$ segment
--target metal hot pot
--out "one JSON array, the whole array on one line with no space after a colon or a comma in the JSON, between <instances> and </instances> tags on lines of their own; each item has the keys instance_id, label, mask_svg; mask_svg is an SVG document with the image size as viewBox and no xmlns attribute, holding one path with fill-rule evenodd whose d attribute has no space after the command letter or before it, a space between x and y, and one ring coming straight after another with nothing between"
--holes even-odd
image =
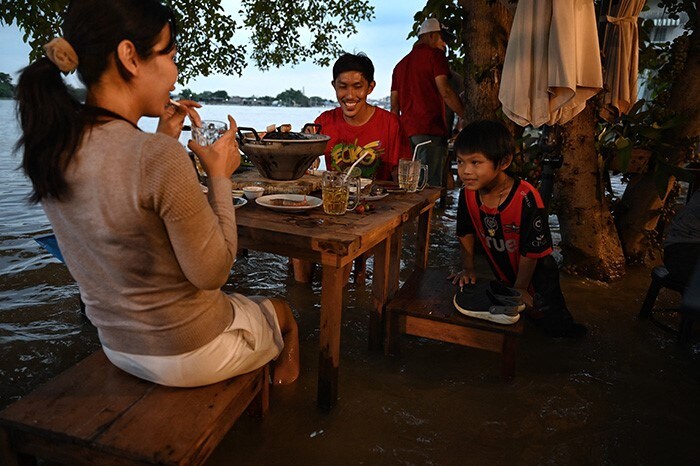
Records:
<instances>
[{"instance_id":1,"label":"metal hot pot","mask_svg":"<svg viewBox=\"0 0 700 466\"><path fill-rule=\"evenodd\" d=\"M262 176L274 180L295 180L302 177L314 161L324 152L330 136L303 132L310 127L314 127L320 133L320 125L308 123L302 128L302 132L287 132L277 131L260 133L253 128L245 127L238 128L240 150L245 153Z\"/></svg>"}]
</instances>

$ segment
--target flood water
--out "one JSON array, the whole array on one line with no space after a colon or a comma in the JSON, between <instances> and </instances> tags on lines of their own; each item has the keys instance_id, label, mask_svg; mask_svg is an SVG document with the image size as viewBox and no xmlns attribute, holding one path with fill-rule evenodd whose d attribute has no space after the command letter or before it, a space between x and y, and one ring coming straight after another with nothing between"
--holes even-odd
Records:
<instances>
[{"instance_id":1,"label":"flood water","mask_svg":"<svg viewBox=\"0 0 700 466\"><path fill-rule=\"evenodd\" d=\"M309 284L296 284L288 271L286 258L252 251L236 262L226 289L243 293L283 297L291 303L300 325L302 374L293 386L272 388L270 413L262 421L244 415L219 445L208 465L341 464L463 465L468 464L685 464L697 463L700 407L700 346L696 338L690 348L679 348L673 335L648 321L639 321L636 316L650 279L648 268L633 269L619 282L604 284L562 274L563 288L573 314L589 327L589 335L581 341L555 341L544 337L536 326L528 325L520 341L515 380L507 383L499 378L499 355L413 337L401 337L402 354L390 357L367 349L368 311L371 306L371 260L366 282L347 284L342 329L339 401L331 412L320 411L315 404L319 336L320 274ZM40 208L23 202L30 187L14 168L20 161L8 153L18 134L8 129L0 133L0 407L5 406L99 347L94 330L79 311L77 288L64 266L35 244L33 238L51 230ZM458 244L454 236L455 192L444 209L435 209L429 260L430 266L458 265ZM249 124L257 127L290 121L290 109L253 109L261 115ZM12 102L0 101L0 126L6 129L13 126ZM320 109L294 110L295 127L314 118ZM405 250L401 277L406 280L412 261L412 249ZM678 297L664 291L659 301L662 305L677 305ZM221 118L230 109L214 107L206 118ZM407 228L404 245L414 244L413 228ZM677 326L677 315L671 314L663 321ZM489 276L488 268L481 262L482 275Z\"/></svg>"}]
</instances>

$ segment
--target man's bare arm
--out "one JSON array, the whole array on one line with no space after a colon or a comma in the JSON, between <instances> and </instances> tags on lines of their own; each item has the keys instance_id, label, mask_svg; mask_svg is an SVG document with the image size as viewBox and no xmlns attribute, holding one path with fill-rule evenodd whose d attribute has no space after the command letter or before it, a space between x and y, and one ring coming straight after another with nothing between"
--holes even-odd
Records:
<instances>
[{"instance_id":1,"label":"man's bare arm","mask_svg":"<svg viewBox=\"0 0 700 466\"><path fill-rule=\"evenodd\" d=\"M449 83L448 76L444 75L441 75L434 78L439 91L445 103L461 118L465 118L465 107L457 94Z\"/></svg>"},{"instance_id":2,"label":"man's bare arm","mask_svg":"<svg viewBox=\"0 0 700 466\"><path fill-rule=\"evenodd\" d=\"M399 98L398 91L391 91L390 98L390 111L398 116L400 116L400 111Z\"/></svg>"}]
</instances>

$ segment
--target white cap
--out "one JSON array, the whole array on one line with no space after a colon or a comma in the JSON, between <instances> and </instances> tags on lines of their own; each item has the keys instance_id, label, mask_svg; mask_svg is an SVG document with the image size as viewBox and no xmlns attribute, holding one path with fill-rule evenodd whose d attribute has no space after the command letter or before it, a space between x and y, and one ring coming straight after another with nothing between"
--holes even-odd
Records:
<instances>
[{"instance_id":1,"label":"white cap","mask_svg":"<svg viewBox=\"0 0 700 466\"><path fill-rule=\"evenodd\" d=\"M428 18L422 23L418 32L419 36L427 33L436 32L442 32L443 28L441 24L437 19L433 18Z\"/></svg>"}]
</instances>

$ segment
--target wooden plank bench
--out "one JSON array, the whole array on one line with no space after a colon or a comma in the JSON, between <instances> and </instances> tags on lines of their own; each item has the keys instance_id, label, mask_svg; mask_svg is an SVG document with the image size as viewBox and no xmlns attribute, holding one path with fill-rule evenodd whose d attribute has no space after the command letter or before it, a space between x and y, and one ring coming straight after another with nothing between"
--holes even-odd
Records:
<instances>
[{"instance_id":1,"label":"wooden plank bench","mask_svg":"<svg viewBox=\"0 0 700 466\"><path fill-rule=\"evenodd\" d=\"M269 366L222 382L198 388L171 388L141 380L122 371L110 363L103 352L99 350L0 412L0 465L34 464L36 458L72 465L199 465L205 461L242 413L248 409L262 415L267 411L269 402Z\"/></svg>"},{"instance_id":2,"label":"wooden plank bench","mask_svg":"<svg viewBox=\"0 0 700 466\"><path fill-rule=\"evenodd\" d=\"M447 278L449 272L447 268L432 268L424 270L416 270L404 284L394 298L386 306L386 329L385 352L395 354L399 352L398 341L400 334L407 334L501 353L501 375L505 378L513 378L515 371L518 337L522 334L524 326L523 319L511 325L499 324L462 315L454 308L453 299L457 289Z\"/></svg>"}]
</instances>

